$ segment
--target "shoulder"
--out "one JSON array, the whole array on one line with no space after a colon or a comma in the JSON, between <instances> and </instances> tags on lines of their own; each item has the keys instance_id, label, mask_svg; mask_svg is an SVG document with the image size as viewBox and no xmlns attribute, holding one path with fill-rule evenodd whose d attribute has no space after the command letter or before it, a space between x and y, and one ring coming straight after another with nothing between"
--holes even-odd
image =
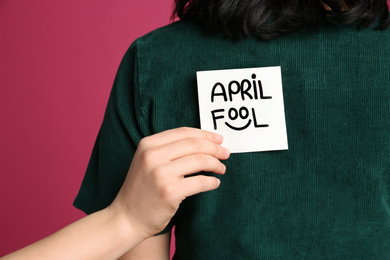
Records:
<instances>
[{"instance_id":1,"label":"shoulder","mask_svg":"<svg viewBox=\"0 0 390 260\"><path fill-rule=\"evenodd\" d=\"M154 48L159 49L166 48L171 49L188 42L193 42L207 37L204 35L202 27L197 22L178 21L152 31L137 39L134 42L138 48ZM153 51L153 49L149 49L149 51Z\"/></svg>"},{"instance_id":2,"label":"shoulder","mask_svg":"<svg viewBox=\"0 0 390 260\"><path fill-rule=\"evenodd\" d=\"M147 68L149 63L153 63L157 60L160 65L164 62L167 63L171 63L180 60L184 60L192 53L201 46L210 46L211 45L206 43L211 38L204 34L202 26L195 22L178 21L152 31L138 38L133 42L131 44L123 58L122 63L133 63L138 69L142 70Z\"/></svg>"}]
</instances>

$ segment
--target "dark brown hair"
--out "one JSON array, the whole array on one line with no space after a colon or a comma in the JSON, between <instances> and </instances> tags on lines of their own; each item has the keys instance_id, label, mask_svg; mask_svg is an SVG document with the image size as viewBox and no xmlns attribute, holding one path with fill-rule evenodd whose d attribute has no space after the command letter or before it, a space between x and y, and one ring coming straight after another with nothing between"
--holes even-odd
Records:
<instances>
[{"instance_id":1,"label":"dark brown hair","mask_svg":"<svg viewBox=\"0 0 390 260\"><path fill-rule=\"evenodd\" d=\"M271 0L175 0L174 9L172 18L177 17L182 20L196 20L201 22L205 27L206 32L211 33L220 31L224 32L229 36L236 39L242 38L246 36L253 36L258 38L267 40L272 39L281 35L293 32L317 28L322 23L336 23L346 25L351 25L361 28L369 27L375 24L375 29L385 29L390 25L389 12L388 6L386 0Z\"/></svg>"}]
</instances>

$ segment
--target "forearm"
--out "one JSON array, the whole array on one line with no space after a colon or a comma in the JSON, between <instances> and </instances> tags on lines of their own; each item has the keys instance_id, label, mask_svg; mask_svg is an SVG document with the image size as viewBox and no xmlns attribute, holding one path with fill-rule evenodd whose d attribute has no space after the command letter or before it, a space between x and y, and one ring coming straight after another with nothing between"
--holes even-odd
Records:
<instances>
[{"instance_id":1,"label":"forearm","mask_svg":"<svg viewBox=\"0 0 390 260\"><path fill-rule=\"evenodd\" d=\"M170 251L171 233L170 232L160 235L154 236L143 241L128 252L119 259L121 260L140 260L138 259L147 260L169 260L170 255Z\"/></svg>"},{"instance_id":2,"label":"forearm","mask_svg":"<svg viewBox=\"0 0 390 260\"><path fill-rule=\"evenodd\" d=\"M1 260L22 259L27 259L32 260L37 259L41 260L50 259L117 259L139 243L145 239L133 229L123 215L109 207L103 210L88 216L77 221L48 237L3 258Z\"/></svg>"}]
</instances>

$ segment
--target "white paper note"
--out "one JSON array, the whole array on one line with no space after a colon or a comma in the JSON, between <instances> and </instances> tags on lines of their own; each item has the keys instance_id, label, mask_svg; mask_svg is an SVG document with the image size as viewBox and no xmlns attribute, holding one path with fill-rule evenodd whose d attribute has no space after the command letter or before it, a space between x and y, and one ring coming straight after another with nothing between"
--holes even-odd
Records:
<instances>
[{"instance_id":1,"label":"white paper note","mask_svg":"<svg viewBox=\"0 0 390 260\"><path fill-rule=\"evenodd\" d=\"M285 120L281 74L281 67L264 67L257 68L205 71L197 72L198 91L201 128L210 131L218 133L224 136L223 146L229 148L232 153L263 151L278 150L288 150L287 134Z\"/></svg>"}]
</instances>

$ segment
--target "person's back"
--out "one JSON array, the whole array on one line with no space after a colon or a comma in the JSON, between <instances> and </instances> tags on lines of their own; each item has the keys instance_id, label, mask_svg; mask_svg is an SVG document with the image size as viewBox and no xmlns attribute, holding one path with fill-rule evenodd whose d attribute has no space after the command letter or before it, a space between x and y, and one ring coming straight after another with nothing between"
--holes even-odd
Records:
<instances>
[{"instance_id":1,"label":"person's back","mask_svg":"<svg viewBox=\"0 0 390 260\"><path fill-rule=\"evenodd\" d=\"M250 36L236 41L226 37L224 33L204 34L204 22L199 17L191 21L180 21L155 31L137 40L124 57L109 104L99 141L99 152L93 155L86 180L75 205L89 212L95 211L113 199L123 179L122 171L128 167L126 158L133 155L124 148L133 146L144 136L182 126L200 127L196 80L196 71L275 66L281 66L285 112L289 150L279 151L232 154L226 162L227 172L221 179L221 185L218 190L193 196L183 202L171 224L176 224L176 259L390 259L390 85L390 30L377 31L372 28L357 30L355 26L321 22L317 31L291 33L266 41ZM119 135L120 145L106 142L112 134ZM115 123L113 113L117 113L123 121ZM111 158L115 148L115 163L103 158ZM98 184L95 188L92 184L95 180ZM93 198L93 203L87 197Z\"/></svg>"}]
</instances>

